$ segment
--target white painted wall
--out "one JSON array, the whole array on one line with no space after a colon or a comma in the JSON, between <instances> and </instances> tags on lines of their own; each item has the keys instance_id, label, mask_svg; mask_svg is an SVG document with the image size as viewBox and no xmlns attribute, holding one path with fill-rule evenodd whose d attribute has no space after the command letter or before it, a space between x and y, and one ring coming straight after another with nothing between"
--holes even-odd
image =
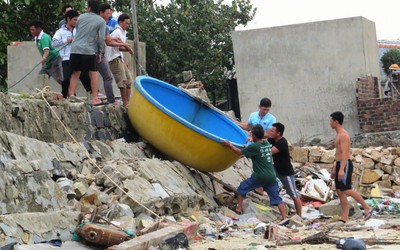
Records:
<instances>
[{"instance_id":1,"label":"white painted wall","mask_svg":"<svg viewBox=\"0 0 400 250\"><path fill-rule=\"evenodd\" d=\"M345 114L345 128L353 135L360 132L357 112L356 97L356 84L357 78L368 75L379 76L379 56L374 23L362 17L350 18L244 31L237 31L233 33L233 42L238 84L239 97L242 119L247 121L250 113L256 111L261 97L269 97L272 101L271 113L275 115L278 121L286 125L285 135L293 144L305 139L309 141L315 137L320 138L325 142L334 138L335 134L329 126L329 115L333 112L339 110Z\"/></svg>"}]
</instances>

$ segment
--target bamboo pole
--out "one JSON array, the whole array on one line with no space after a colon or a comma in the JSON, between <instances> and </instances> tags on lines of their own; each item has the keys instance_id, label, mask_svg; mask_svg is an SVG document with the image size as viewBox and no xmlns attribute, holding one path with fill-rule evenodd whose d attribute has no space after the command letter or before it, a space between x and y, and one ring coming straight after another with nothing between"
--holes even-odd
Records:
<instances>
[{"instance_id":1,"label":"bamboo pole","mask_svg":"<svg viewBox=\"0 0 400 250\"><path fill-rule=\"evenodd\" d=\"M139 63L140 54L139 49L139 43L138 28L136 11L136 7L135 0L131 0L131 9L132 21L133 33L134 37L133 41L134 49L133 47L134 53L133 57L134 59L134 76L137 77L140 73L139 68L140 70Z\"/></svg>"}]
</instances>

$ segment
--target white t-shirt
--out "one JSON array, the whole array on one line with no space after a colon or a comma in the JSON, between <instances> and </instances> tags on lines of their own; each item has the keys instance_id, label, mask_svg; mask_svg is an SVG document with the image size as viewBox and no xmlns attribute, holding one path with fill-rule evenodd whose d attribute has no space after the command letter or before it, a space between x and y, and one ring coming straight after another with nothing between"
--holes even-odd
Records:
<instances>
[{"instance_id":1,"label":"white t-shirt","mask_svg":"<svg viewBox=\"0 0 400 250\"><path fill-rule=\"evenodd\" d=\"M119 49L119 47L113 47L107 46L107 50L106 54L107 60L108 62L118 57L123 57L122 53ZM110 35L113 38L119 38L125 43L127 38L126 37L126 31L124 31L118 24L115 29Z\"/></svg>"}]
</instances>

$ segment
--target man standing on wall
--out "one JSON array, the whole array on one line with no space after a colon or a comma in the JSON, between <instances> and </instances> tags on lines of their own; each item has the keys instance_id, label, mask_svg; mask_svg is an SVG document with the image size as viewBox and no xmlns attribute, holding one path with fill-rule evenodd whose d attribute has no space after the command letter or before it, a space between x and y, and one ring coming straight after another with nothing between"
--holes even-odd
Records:
<instances>
[{"instance_id":1,"label":"man standing on wall","mask_svg":"<svg viewBox=\"0 0 400 250\"><path fill-rule=\"evenodd\" d=\"M63 77L62 73L61 58L58 49L54 48L52 45L51 37L43 31L43 25L41 21L35 20L29 24L30 33L34 36L36 45L42 57L41 64L42 62L42 68L38 74L43 75L47 79L48 75L52 77L62 86Z\"/></svg>"},{"instance_id":2,"label":"man standing on wall","mask_svg":"<svg viewBox=\"0 0 400 250\"><path fill-rule=\"evenodd\" d=\"M61 28L57 30L53 37L52 41L52 45L60 50L60 54L62 58L62 63L63 75L64 79L62 85L62 94L65 99L67 96L70 83L71 70L70 63L70 54L71 44L73 40L74 35L73 34L74 29L76 25L79 14L76 10L69 10L65 15L66 24L64 24ZM80 79L87 92L91 92L90 85L90 78L87 72L81 72Z\"/></svg>"},{"instance_id":3,"label":"man standing on wall","mask_svg":"<svg viewBox=\"0 0 400 250\"><path fill-rule=\"evenodd\" d=\"M101 53L103 53L105 49L105 38L106 22L98 15L99 9L99 3L95 0L88 1L87 13L80 15L76 27L76 34L71 46L70 64L72 72L69 89L68 96L74 96L79 77L82 71L89 71L89 75L91 80L92 100L92 105L98 105L102 104L98 97L98 85L97 62L101 60Z\"/></svg>"},{"instance_id":4,"label":"man standing on wall","mask_svg":"<svg viewBox=\"0 0 400 250\"><path fill-rule=\"evenodd\" d=\"M133 50L129 47L120 46L122 47L108 47L109 51L107 60L108 60L110 68L113 74L119 89L120 89L123 106L128 106L131 88L131 84L133 83L133 79L125 61L124 62L122 51L127 51L131 54L133 54ZM129 27L130 23L130 17L126 14L121 14L118 18L118 24L115 30L111 34L111 38L119 40L126 44L126 32Z\"/></svg>"},{"instance_id":5,"label":"man standing on wall","mask_svg":"<svg viewBox=\"0 0 400 250\"><path fill-rule=\"evenodd\" d=\"M334 178L337 192L340 202L342 210L341 221L346 223L349 219L349 207L347 197L350 196L363 206L364 210L364 220L367 220L371 218L373 210L370 206L368 206L364 200L358 192L352 189L352 185L351 181L353 169L352 161L350 159L350 137L347 131L342 127L344 116L342 112L338 111L331 114L330 125L332 129L335 129L337 135L335 139L336 157L336 166L333 166L331 173L331 178Z\"/></svg>"},{"instance_id":6,"label":"man standing on wall","mask_svg":"<svg viewBox=\"0 0 400 250\"><path fill-rule=\"evenodd\" d=\"M101 53L101 60L98 64L98 70L103 79L105 93L107 97L107 101L116 105L120 105L115 99L112 85L113 79L112 73L107 59L105 55L106 53ZM108 25L106 26L105 35L105 42L108 47L105 52L109 52L109 47L117 47L117 48L121 47L128 46L128 45L117 39L113 39L110 34ZM112 14L112 10L110 4L106 3L102 3L99 7L99 15L103 18L105 22L110 18Z\"/></svg>"}]
</instances>

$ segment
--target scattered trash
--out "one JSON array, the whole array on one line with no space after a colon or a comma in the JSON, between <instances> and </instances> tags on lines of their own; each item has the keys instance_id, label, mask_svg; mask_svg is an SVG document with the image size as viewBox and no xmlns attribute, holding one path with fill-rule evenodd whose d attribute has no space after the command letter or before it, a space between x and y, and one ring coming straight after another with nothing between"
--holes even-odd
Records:
<instances>
[{"instance_id":1,"label":"scattered trash","mask_svg":"<svg viewBox=\"0 0 400 250\"><path fill-rule=\"evenodd\" d=\"M380 226L385 224L386 223L382 220L376 219L370 219L365 222L365 226L368 227L379 228Z\"/></svg>"},{"instance_id":2,"label":"scattered trash","mask_svg":"<svg viewBox=\"0 0 400 250\"><path fill-rule=\"evenodd\" d=\"M308 178L307 176L306 182L300 193L302 196L302 198L310 199L311 200L315 200L323 202L326 202L329 196L329 192L330 190L324 180L320 179L313 179L309 176Z\"/></svg>"},{"instance_id":3,"label":"scattered trash","mask_svg":"<svg viewBox=\"0 0 400 250\"><path fill-rule=\"evenodd\" d=\"M360 239L354 239L354 237L349 237L347 238L342 238L338 239L336 243L336 247L339 249L348 250L366 250L366 245L364 241Z\"/></svg>"},{"instance_id":4,"label":"scattered trash","mask_svg":"<svg viewBox=\"0 0 400 250\"><path fill-rule=\"evenodd\" d=\"M75 237L75 239L82 240L85 242L89 242L101 246L108 247L120 244L121 243L134 237L130 236L127 232L115 229L102 224L85 223L80 225L76 228L75 232L78 237L79 238Z\"/></svg>"},{"instance_id":5,"label":"scattered trash","mask_svg":"<svg viewBox=\"0 0 400 250\"><path fill-rule=\"evenodd\" d=\"M265 234L266 229L267 225L266 223L259 223L254 229L254 234Z\"/></svg>"}]
</instances>

